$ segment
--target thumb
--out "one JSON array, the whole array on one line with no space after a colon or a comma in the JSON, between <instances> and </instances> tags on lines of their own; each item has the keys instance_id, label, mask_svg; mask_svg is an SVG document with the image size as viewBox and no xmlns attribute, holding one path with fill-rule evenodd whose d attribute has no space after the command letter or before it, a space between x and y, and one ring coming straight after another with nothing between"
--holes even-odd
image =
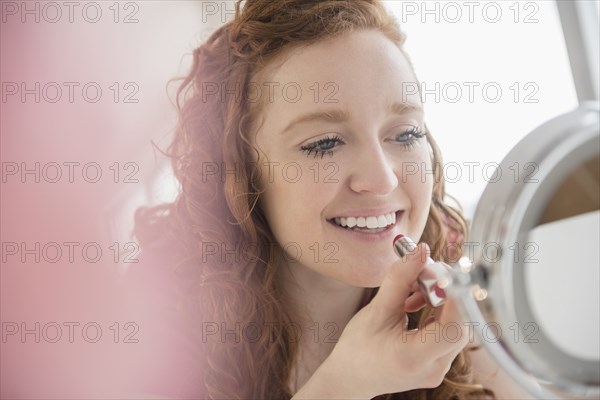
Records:
<instances>
[{"instance_id":1,"label":"thumb","mask_svg":"<svg viewBox=\"0 0 600 400\"><path fill-rule=\"evenodd\" d=\"M429 251L427 244L421 243L413 251L398 259L390 268L385 276L381 285L376 295L371 302L373 306L388 323L395 323L404 319L404 305L405 301L411 292L411 287L425 267L427 258Z\"/></svg>"}]
</instances>

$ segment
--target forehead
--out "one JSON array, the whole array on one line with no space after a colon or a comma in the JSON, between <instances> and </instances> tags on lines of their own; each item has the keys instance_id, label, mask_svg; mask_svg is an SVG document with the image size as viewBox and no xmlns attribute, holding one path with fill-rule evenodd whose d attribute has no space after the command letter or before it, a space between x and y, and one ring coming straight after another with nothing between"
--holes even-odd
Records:
<instances>
[{"instance_id":1,"label":"forehead","mask_svg":"<svg viewBox=\"0 0 600 400\"><path fill-rule=\"evenodd\" d=\"M376 118L386 113L393 103L405 104L411 108L421 108L418 86L413 70L402 51L381 32L374 30L366 30L344 34L336 38L320 41L310 45L289 50L278 61L274 60L266 67L257 84L262 93L264 123L273 127L285 124L287 117L332 108L339 108L348 111L351 115Z\"/></svg>"}]
</instances>

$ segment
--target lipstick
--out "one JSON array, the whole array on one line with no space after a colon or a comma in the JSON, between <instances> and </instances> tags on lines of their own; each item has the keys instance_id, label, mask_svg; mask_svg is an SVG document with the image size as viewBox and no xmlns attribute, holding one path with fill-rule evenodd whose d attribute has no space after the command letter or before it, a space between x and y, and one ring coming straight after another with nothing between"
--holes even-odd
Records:
<instances>
[{"instance_id":1,"label":"lipstick","mask_svg":"<svg viewBox=\"0 0 600 400\"><path fill-rule=\"evenodd\" d=\"M446 296L445 289L451 284L452 280L450 272L452 268L446 264L441 262L436 262L429 257L427 258L427 269L422 272L418 278L418 283L422 293L432 307L438 307L445 303ZM409 237L400 234L394 238L393 245L396 253L399 257L403 257L408 253L412 252L417 246Z\"/></svg>"}]
</instances>

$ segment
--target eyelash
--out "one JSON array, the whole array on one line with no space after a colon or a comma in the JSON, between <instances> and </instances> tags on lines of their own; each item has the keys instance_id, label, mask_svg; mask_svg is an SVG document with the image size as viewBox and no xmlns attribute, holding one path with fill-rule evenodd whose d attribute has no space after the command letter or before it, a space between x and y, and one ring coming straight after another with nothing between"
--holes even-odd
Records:
<instances>
[{"instance_id":1,"label":"eyelash","mask_svg":"<svg viewBox=\"0 0 600 400\"><path fill-rule=\"evenodd\" d=\"M304 146L301 146L301 150L306 153L308 157L313 152L315 158L321 155L322 159L326 153L332 155L333 155L333 151L330 149L324 150L317 147L324 145L329 145L339 143L343 143L342 139L337 135L332 136L334 137L327 137L308 144Z\"/></svg>"},{"instance_id":2,"label":"eyelash","mask_svg":"<svg viewBox=\"0 0 600 400\"><path fill-rule=\"evenodd\" d=\"M325 154L333 155L332 145L339 143L343 143L342 139L337 134L332 137L327 137L300 147L301 149L309 157L313 152L316 159L319 155L322 159ZM424 137L427 134L419 128L414 126L404 132L395 136L395 138L402 136L411 136L406 142L400 142L403 148L408 151L412 150L418 140ZM330 145L330 149L320 149L319 147L325 145Z\"/></svg>"}]
</instances>

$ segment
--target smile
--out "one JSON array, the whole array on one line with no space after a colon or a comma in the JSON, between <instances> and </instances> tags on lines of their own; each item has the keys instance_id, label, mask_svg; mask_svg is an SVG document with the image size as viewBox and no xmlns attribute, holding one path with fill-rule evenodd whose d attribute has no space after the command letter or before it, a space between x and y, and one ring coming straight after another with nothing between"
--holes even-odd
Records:
<instances>
[{"instance_id":1,"label":"smile","mask_svg":"<svg viewBox=\"0 0 600 400\"><path fill-rule=\"evenodd\" d=\"M356 231L376 233L385 230L396 223L396 212L387 213L375 216L343 217L337 217L330 220L330 222L343 228Z\"/></svg>"}]
</instances>

